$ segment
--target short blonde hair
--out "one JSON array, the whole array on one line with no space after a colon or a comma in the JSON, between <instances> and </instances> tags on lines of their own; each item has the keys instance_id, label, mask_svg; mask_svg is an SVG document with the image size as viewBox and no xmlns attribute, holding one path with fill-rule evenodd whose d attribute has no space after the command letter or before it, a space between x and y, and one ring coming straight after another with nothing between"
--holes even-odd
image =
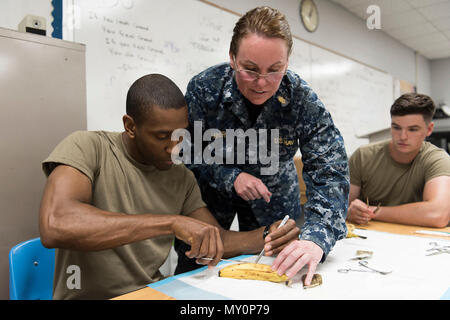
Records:
<instances>
[{"instance_id":1,"label":"short blonde hair","mask_svg":"<svg viewBox=\"0 0 450 320\"><path fill-rule=\"evenodd\" d=\"M237 54L240 42L244 37L252 33L270 38L280 38L286 41L288 48L288 56L291 54L293 42L290 27L284 14L277 10L266 6L265 6L252 9L239 19L234 28L230 48L230 52L234 57Z\"/></svg>"}]
</instances>

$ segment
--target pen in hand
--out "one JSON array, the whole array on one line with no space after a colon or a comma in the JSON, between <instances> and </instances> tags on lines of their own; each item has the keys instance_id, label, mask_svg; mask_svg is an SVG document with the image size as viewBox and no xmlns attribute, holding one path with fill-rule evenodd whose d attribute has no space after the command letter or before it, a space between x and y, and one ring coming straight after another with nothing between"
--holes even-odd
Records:
<instances>
[{"instance_id":1,"label":"pen in hand","mask_svg":"<svg viewBox=\"0 0 450 320\"><path fill-rule=\"evenodd\" d=\"M277 228L278 229L285 225L289 218L289 215L286 215L283 219L282 221ZM256 260L255 263L256 264L257 264L263 255L264 253L264 248L263 248Z\"/></svg>"}]
</instances>

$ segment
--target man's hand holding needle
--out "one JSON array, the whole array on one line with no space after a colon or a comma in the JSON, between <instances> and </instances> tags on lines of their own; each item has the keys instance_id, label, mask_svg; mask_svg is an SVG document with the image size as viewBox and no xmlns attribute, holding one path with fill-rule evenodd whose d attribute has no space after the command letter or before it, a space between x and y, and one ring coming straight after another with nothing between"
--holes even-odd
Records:
<instances>
[{"instance_id":1,"label":"man's hand holding needle","mask_svg":"<svg viewBox=\"0 0 450 320\"><path fill-rule=\"evenodd\" d=\"M381 203L380 202L376 208L369 205L369 200L370 199L366 198L366 203L358 199L353 200L349 205L347 221L362 225L366 224L375 217L380 208Z\"/></svg>"}]
</instances>

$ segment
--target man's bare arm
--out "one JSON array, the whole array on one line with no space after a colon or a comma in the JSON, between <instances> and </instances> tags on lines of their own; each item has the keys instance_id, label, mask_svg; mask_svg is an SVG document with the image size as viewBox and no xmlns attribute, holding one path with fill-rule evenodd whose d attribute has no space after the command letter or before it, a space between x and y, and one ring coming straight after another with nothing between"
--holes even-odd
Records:
<instances>
[{"instance_id":1,"label":"man's bare arm","mask_svg":"<svg viewBox=\"0 0 450 320\"><path fill-rule=\"evenodd\" d=\"M442 176L431 179L424 185L423 201L414 203L410 203L402 205L389 207L381 207L374 219L387 222L432 227L442 228L447 226L450 220L450 176Z\"/></svg>"},{"instance_id":2,"label":"man's bare arm","mask_svg":"<svg viewBox=\"0 0 450 320\"><path fill-rule=\"evenodd\" d=\"M359 197L361 189L361 187L356 185L350 184L349 197L349 203L353 202L353 201Z\"/></svg>"},{"instance_id":3,"label":"man's bare arm","mask_svg":"<svg viewBox=\"0 0 450 320\"><path fill-rule=\"evenodd\" d=\"M226 230L222 228L214 217L206 207L196 210L188 216L206 222L215 226L219 229L224 246L224 257L231 257L243 254L250 254L259 253L265 246L266 255L272 255L278 253L292 241L297 240L300 232L299 228L296 225L294 220L290 219L288 221L282 228L278 229L277 228L281 220L272 224L269 230L269 234L264 241L262 235L265 227L261 227L248 232L238 232Z\"/></svg>"},{"instance_id":4,"label":"man's bare arm","mask_svg":"<svg viewBox=\"0 0 450 320\"><path fill-rule=\"evenodd\" d=\"M349 200L349 206L347 214L347 221L354 223L361 224L365 224L369 221L374 217L373 211L376 207L368 207L367 204L357 198L360 196L361 187L352 184L350 185Z\"/></svg>"},{"instance_id":5,"label":"man's bare arm","mask_svg":"<svg viewBox=\"0 0 450 320\"><path fill-rule=\"evenodd\" d=\"M132 215L101 210L91 205L92 195L92 186L88 177L79 171L69 166L58 165L49 176L44 192L40 209L40 228L41 240L46 247L56 247L87 251L103 250L146 239L164 235L173 234L182 240L199 248L202 247L203 242L214 242L218 239L214 234L214 228L208 224L189 217L177 215L166 215L150 214ZM191 257L196 257L199 253L194 251ZM210 254L209 247L206 254Z\"/></svg>"}]
</instances>

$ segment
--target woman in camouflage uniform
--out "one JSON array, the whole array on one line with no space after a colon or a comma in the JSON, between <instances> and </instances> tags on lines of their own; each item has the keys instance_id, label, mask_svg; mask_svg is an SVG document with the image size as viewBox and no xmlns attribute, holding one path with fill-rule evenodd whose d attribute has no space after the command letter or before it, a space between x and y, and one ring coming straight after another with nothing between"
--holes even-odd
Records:
<instances>
[{"instance_id":1,"label":"woman in camouflage uniform","mask_svg":"<svg viewBox=\"0 0 450 320\"><path fill-rule=\"evenodd\" d=\"M256 131L276 129L279 137L271 137L266 147L275 143L278 147L276 172L268 175L261 174L262 162L249 162L252 145L245 147L245 163L229 163L230 152L237 158L237 147L225 149L222 164L195 163L187 166L194 172L200 186L204 200L215 217L224 228L229 228L237 212L240 231L252 230L267 226L266 242L270 241L279 220L289 213L291 219L297 220L301 214L298 180L293 158L299 147L302 155L304 180L307 187L307 202L304 207L304 222L299 239L292 242L281 251L275 252L266 244L266 255L280 254L273 264L273 269L292 277L307 264L309 268L306 284L310 282L319 262L323 262L337 240L344 238L346 233L345 216L347 209L349 184L347 158L342 137L325 107L305 81L288 69L288 62L292 47L292 37L285 16L278 11L268 7L259 7L248 12L236 23L230 47L230 62L210 67L191 79L187 89L186 98L189 110L189 120L192 133L195 122L202 124L202 132L215 127L225 135L227 129L241 129L247 133L250 128ZM192 269L184 254L185 249L177 241L176 246L179 257L177 273ZM262 148L260 139L257 147Z\"/></svg>"}]
</instances>

